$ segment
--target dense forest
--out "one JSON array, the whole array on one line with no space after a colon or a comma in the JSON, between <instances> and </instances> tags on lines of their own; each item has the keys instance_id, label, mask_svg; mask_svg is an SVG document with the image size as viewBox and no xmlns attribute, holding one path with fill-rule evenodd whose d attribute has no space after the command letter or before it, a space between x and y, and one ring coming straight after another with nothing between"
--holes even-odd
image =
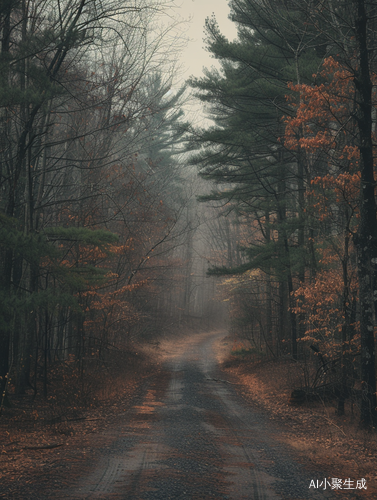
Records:
<instances>
[{"instance_id":1,"label":"dense forest","mask_svg":"<svg viewBox=\"0 0 377 500\"><path fill-rule=\"evenodd\" d=\"M205 45L218 64L180 89L174 85L179 42L174 22L167 27L159 17L172 2L140 0L119 2L112 0L5 0L0 3L0 372L1 406L7 404L7 394L49 393L49 380L58 366L68 366L83 378L134 342L152 342L162 332L188 323L209 326L222 317L221 300L228 304L232 328L247 350L274 360L286 357L314 368L315 380L307 381L306 390L330 385L338 399L337 412L342 415L350 393L360 407L360 423L364 428L377 425L376 400L375 335L377 307L377 238L375 185L377 48L377 2L361 0L231 0L228 5L239 35L232 42L222 35L214 16L205 22ZM207 126L187 122L183 112L190 89L207 114Z\"/></svg>"},{"instance_id":2,"label":"dense forest","mask_svg":"<svg viewBox=\"0 0 377 500\"><path fill-rule=\"evenodd\" d=\"M227 263L214 262L209 274L226 277L223 287L231 300L234 326L248 347L275 358L288 355L301 363L313 358L319 366L316 379L305 383L308 390L331 385L338 398L338 413L343 414L345 399L353 393L360 408L361 425L368 427L376 423L375 323L376 317L377 238L375 188L376 123L376 1L351 0L320 2L315 1L231 0L231 18L238 28L238 39L229 42L220 31L215 16L206 21L206 46L221 67L206 70L202 78L192 78L190 82L197 96L204 104L213 125L204 128L192 127L188 147L194 151L191 162L198 167L200 177L213 184L212 191L200 198L218 209L234 229L239 261L229 258Z\"/></svg>"},{"instance_id":3,"label":"dense forest","mask_svg":"<svg viewBox=\"0 0 377 500\"><path fill-rule=\"evenodd\" d=\"M0 8L1 49L0 222L0 361L1 405L7 404L7 393L23 394L31 390L48 396L52 371L60 365L82 377L93 375L92 371L119 350L128 349L135 339L151 340L156 333L196 309L191 292L194 286L186 252L198 221L194 208L194 180L181 159L182 149L184 88L172 87L179 43L173 21L168 25L162 19L169 2L139 0L135 2L76 0L1 1Z\"/></svg>"}]
</instances>

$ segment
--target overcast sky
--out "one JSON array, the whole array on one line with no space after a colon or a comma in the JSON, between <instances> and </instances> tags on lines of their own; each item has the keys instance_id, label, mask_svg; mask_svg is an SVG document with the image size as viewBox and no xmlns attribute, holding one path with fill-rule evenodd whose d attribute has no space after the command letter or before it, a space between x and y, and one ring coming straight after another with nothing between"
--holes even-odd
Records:
<instances>
[{"instance_id":1,"label":"overcast sky","mask_svg":"<svg viewBox=\"0 0 377 500\"><path fill-rule=\"evenodd\" d=\"M204 48L203 37L204 39L204 29L205 19L214 13L218 22L221 32L231 40L236 37L236 29L234 24L228 18L230 11L227 0L177 0L177 5L181 6L176 10L182 18L192 20L185 25L186 33L190 40L182 53L181 60L183 67L183 73L182 78L187 79L190 75L201 76L203 67L209 67L215 64L215 62Z\"/></svg>"}]
</instances>

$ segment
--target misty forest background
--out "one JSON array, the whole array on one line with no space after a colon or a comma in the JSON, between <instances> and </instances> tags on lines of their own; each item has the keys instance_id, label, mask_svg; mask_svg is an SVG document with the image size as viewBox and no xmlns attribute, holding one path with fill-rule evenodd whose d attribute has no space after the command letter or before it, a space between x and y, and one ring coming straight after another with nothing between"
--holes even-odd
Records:
<instances>
[{"instance_id":1,"label":"misty forest background","mask_svg":"<svg viewBox=\"0 0 377 500\"><path fill-rule=\"evenodd\" d=\"M137 343L156 343L163 333L223 326L229 316L229 328L239 344L236 353L259 359L290 360L304 368L301 389L306 395L330 391L337 400L337 413L344 414L346 398L354 398L362 427L376 426L376 382L374 337L376 329L377 293L376 158L377 2L360 0L230 0L231 16L239 36L232 42L221 34L215 15L205 22L205 47L219 63L179 89L178 55L183 43L179 22L173 20L173 2L159 0L4 0L0 1L0 382L1 407L9 403L11 395L40 394L49 399L54 380L68 380L67 386L76 396L99 372L105 378L114 359L121 365ZM184 114L194 99L208 117L201 126Z\"/></svg>"}]
</instances>

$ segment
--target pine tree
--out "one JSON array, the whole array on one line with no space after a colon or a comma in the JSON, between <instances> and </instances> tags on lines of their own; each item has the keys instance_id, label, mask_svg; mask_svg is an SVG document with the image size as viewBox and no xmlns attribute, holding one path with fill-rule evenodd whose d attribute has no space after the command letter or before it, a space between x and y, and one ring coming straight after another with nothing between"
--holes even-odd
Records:
<instances>
[{"instance_id":1,"label":"pine tree","mask_svg":"<svg viewBox=\"0 0 377 500\"><path fill-rule=\"evenodd\" d=\"M309 81L317 63L320 45L314 33L300 31L305 17L298 11L273 2L235 1L230 4L232 11L231 18L236 22L238 29L238 40L230 42L221 34L214 18L206 20L207 48L220 63L222 70L205 70L205 77L189 81L203 103L208 103L209 116L215 124L204 130L194 130L191 136L192 148L201 146L200 152L193 157L193 162L198 166L201 177L214 183L216 188L201 200L231 204L238 213L257 222L260 230L259 238L244 251L249 263L226 272L241 272L248 269L259 268L280 282L280 300L282 308L286 308L292 297L294 273L304 280L305 269L304 168L301 158L286 151L280 139L283 132L283 116L291 113L286 101L287 81ZM297 358L296 327L296 316L290 312L292 355ZM279 337L283 338L284 320L282 314ZM225 270L213 270L220 275Z\"/></svg>"}]
</instances>

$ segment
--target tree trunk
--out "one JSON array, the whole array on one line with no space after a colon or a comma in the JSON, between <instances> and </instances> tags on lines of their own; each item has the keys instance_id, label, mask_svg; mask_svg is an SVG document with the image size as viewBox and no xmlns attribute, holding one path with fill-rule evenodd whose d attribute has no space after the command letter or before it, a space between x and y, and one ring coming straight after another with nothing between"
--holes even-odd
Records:
<instances>
[{"instance_id":1,"label":"tree trunk","mask_svg":"<svg viewBox=\"0 0 377 500\"><path fill-rule=\"evenodd\" d=\"M286 201L286 183L285 178L284 163L282 163L280 167L280 178L278 184L278 221L279 223L278 236L280 243L281 259L283 264L283 268L282 270L286 280L288 288L288 299L290 324L291 352L293 359L297 360L297 324L296 315L293 310L294 305L292 296L293 290L293 283L291 265L290 252L286 224L287 224Z\"/></svg>"},{"instance_id":2,"label":"tree trunk","mask_svg":"<svg viewBox=\"0 0 377 500\"><path fill-rule=\"evenodd\" d=\"M360 423L362 427L367 428L377 425L374 328L374 298L377 298L377 293L375 280L377 264L377 242L376 219L375 184L373 165L372 118L372 84L370 76L369 55L367 40L367 18L365 0L355 0L356 11L355 22L355 34L357 46L359 53L359 65L356 71L354 80L358 96L358 114L357 118L360 144L361 181L360 198L360 222L357 236L355 241L358 253L359 302L360 306L362 402L361 400L361 418Z\"/></svg>"}]
</instances>

